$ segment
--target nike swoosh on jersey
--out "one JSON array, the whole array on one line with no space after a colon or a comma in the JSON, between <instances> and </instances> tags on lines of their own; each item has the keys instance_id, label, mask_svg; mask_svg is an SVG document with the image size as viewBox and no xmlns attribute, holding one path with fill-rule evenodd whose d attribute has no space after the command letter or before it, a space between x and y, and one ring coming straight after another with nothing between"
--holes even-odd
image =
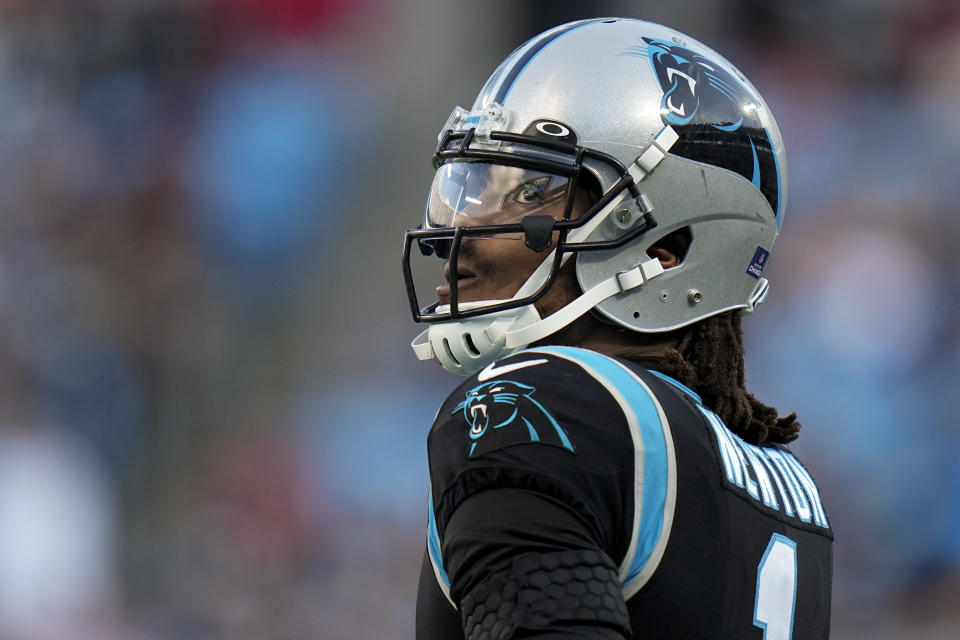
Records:
<instances>
[{"instance_id":1,"label":"nike swoosh on jersey","mask_svg":"<svg viewBox=\"0 0 960 640\"><path fill-rule=\"evenodd\" d=\"M543 359L532 360L513 363L497 367L492 364L489 365L481 371L477 378L479 382L484 382L497 376L521 369L546 363L549 360Z\"/></svg>"}]
</instances>

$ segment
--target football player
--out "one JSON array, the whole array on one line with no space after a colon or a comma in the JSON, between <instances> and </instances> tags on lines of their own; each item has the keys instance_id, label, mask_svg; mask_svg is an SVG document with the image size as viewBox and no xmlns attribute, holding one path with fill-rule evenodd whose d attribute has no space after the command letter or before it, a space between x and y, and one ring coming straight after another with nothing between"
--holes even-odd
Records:
<instances>
[{"instance_id":1,"label":"football player","mask_svg":"<svg viewBox=\"0 0 960 640\"><path fill-rule=\"evenodd\" d=\"M801 428L794 414L784 417L745 391L741 319L765 299L769 286L763 274L784 218L787 178L783 141L768 106L743 74L712 49L675 30L640 20L601 18L560 25L525 42L492 73L470 110L456 108L440 132L424 222L405 236L404 271L414 319L429 325L412 343L417 356L467 378L440 407L428 439L430 478L427 542L418 596L417 637L422 640L534 638L827 638L829 634L833 536L817 484L787 447ZM426 266L413 260L435 263L435 301L422 307L416 282Z\"/></svg>"}]
</instances>

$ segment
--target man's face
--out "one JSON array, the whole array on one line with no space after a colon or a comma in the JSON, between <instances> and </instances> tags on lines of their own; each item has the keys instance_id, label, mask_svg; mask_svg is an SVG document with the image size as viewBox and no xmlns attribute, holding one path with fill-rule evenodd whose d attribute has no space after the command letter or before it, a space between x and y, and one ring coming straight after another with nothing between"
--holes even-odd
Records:
<instances>
[{"instance_id":1,"label":"man's face","mask_svg":"<svg viewBox=\"0 0 960 640\"><path fill-rule=\"evenodd\" d=\"M428 209L432 224L439 226L472 226L517 223L526 215L547 215L559 220L563 217L568 178L518 168L477 163L451 163L441 167L435 180ZM557 240L558 232L554 232L550 247L539 253L526 246L523 233L498 234L489 236L463 238L457 259L459 301L504 300L512 298L549 253ZM542 315L549 315L575 296L575 280L571 277L562 277L536 305ZM443 305L450 302L450 281L454 276L449 260L445 266L443 283L435 289L438 299ZM579 189L570 216L575 219L588 208L590 200L586 192Z\"/></svg>"}]
</instances>

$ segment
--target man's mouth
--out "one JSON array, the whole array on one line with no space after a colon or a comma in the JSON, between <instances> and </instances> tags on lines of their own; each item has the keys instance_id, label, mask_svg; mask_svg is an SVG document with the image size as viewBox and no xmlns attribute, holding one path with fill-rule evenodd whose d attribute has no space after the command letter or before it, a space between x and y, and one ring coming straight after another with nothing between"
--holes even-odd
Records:
<instances>
[{"instance_id":1,"label":"man's mouth","mask_svg":"<svg viewBox=\"0 0 960 640\"><path fill-rule=\"evenodd\" d=\"M475 283L478 275L467 267L461 265L458 268L457 279L458 294ZM452 275L450 266L448 263L444 270L444 274L445 282L440 285L436 288L436 294L441 303L445 303L449 301L450 291L450 284Z\"/></svg>"}]
</instances>

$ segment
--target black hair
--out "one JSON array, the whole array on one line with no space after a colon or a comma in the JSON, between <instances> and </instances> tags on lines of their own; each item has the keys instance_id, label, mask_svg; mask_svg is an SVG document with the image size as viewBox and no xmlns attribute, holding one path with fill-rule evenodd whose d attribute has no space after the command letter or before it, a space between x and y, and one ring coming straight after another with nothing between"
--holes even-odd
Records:
<instances>
[{"instance_id":1,"label":"black hair","mask_svg":"<svg viewBox=\"0 0 960 640\"><path fill-rule=\"evenodd\" d=\"M705 406L714 411L732 431L753 445L768 442L785 444L795 440L801 427L794 412L784 417L778 417L778 410L761 402L745 388L744 350L740 311L735 310L707 318L689 327L683 334L675 348L670 348L656 366L658 370L678 380L698 393L702 398Z\"/></svg>"}]
</instances>

